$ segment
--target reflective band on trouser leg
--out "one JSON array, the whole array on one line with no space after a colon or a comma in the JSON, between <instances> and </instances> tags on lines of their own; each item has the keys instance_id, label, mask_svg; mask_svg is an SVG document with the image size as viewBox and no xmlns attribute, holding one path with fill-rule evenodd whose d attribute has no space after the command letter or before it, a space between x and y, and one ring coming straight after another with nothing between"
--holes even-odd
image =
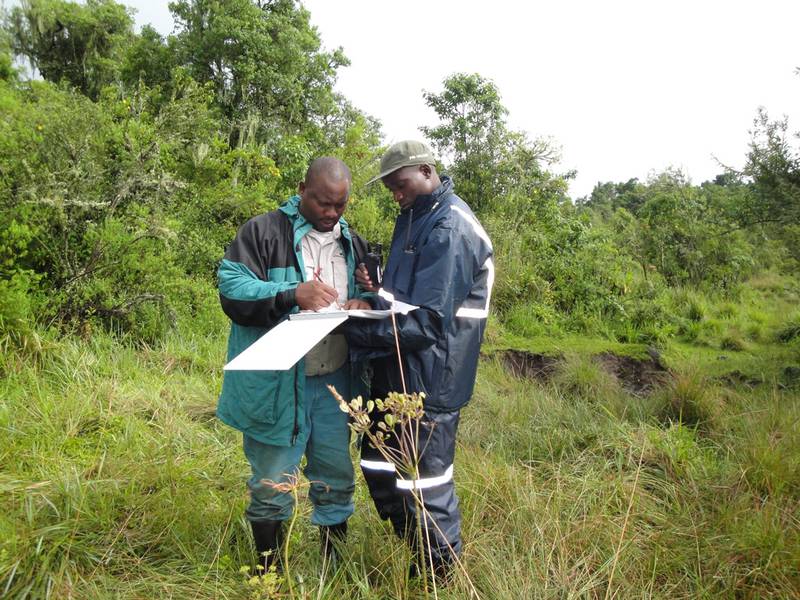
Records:
<instances>
[{"instance_id":1,"label":"reflective band on trouser leg","mask_svg":"<svg viewBox=\"0 0 800 600\"><path fill-rule=\"evenodd\" d=\"M391 519L396 520L402 517L405 513L403 497L397 489L395 482L396 476L395 465L391 463L365 438L361 445L360 466L371 496L379 515L383 519ZM374 415L375 422L371 425L373 433L379 431L377 423L382 421L382 416ZM394 449L396 442L394 436L390 436L385 442L388 447Z\"/></svg>"},{"instance_id":2,"label":"reflective band on trouser leg","mask_svg":"<svg viewBox=\"0 0 800 600\"><path fill-rule=\"evenodd\" d=\"M423 478L414 480L409 480L398 478L396 483L398 488L403 490L426 489L438 486L452 480L453 474L453 465L451 464L446 470L444 474L440 476Z\"/></svg>"},{"instance_id":3,"label":"reflective band on trouser leg","mask_svg":"<svg viewBox=\"0 0 800 600\"><path fill-rule=\"evenodd\" d=\"M420 426L419 439L424 441L424 447L420 454L415 479L394 480L399 494L405 497L407 511L425 519L421 524L427 540L425 554L431 553L435 562L447 562L452 560L452 553L459 555L462 548L460 528L461 520L453 477L456 437L460 411L435 412L427 410Z\"/></svg>"},{"instance_id":4,"label":"reflective band on trouser leg","mask_svg":"<svg viewBox=\"0 0 800 600\"><path fill-rule=\"evenodd\" d=\"M458 309L455 316L462 318L466 318L483 319L488 318L488 309L472 308L462 308L464 307Z\"/></svg>"},{"instance_id":5,"label":"reflective band on trouser leg","mask_svg":"<svg viewBox=\"0 0 800 600\"><path fill-rule=\"evenodd\" d=\"M360 461L360 466L364 469L374 471L378 471L395 472L396 468L394 464L388 462L362 459Z\"/></svg>"}]
</instances>

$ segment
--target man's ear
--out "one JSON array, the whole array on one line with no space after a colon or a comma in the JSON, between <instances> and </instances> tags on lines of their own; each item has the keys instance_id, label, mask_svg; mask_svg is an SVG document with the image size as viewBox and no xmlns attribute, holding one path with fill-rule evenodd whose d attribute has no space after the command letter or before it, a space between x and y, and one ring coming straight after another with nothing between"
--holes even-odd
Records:
<instances>
[{"instance_id":1,"label":"man's ear","mask_svg":"<svg viewBox=\"0 0 800 600\"><path fill-rule=\"evenodd\" d=\"M300 196L302 196L305 190L305 186L306 188L304 181L301 181L298 186L298 191Z\"/></svg>"}]
</instances>

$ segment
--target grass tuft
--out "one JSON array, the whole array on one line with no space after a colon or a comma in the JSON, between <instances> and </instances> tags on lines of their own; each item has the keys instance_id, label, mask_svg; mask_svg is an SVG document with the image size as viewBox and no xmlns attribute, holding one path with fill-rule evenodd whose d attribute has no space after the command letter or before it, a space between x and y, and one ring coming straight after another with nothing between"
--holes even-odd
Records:
<instances>
[{"instance_id":1,"label":"grass tuft","mask_svg":"<svg viewBox=\"0 0 800 600\"><path fill-rule=\"evenodd\" d=\"M736 329L730 329L727 333L723 335L720 341L720 348L724 350L729 350L739 352L747 350L748 346L747 342L743 336Z\"/></svg>"},{"instance_id":2,"label":"grass tuft","mask_svg":"<svg viewBox=\"0 0 800 600\"><path fill-rule=\"evenodd\" d=\"M781 325L776 334L776 339L781 342L787 343L800 338L800 313L796 313L789 318Z\"/></svg>"},{"instance_id":3,"label":"grass tuft","mask_svg":"<svg viewBox=\"0 0 800 600\"><path fill-rule=\"evenodd\" d=\"M656 415L662 422L677 423L689 426L697 426L707 429L711 428L718 418L721 412L721 407L706 378L697 372L692 372L681 374L676 374L669 383L656 393Z\"/></svg>"},{"instance_id":4,"label":"grass tuft","mask_svg":"<svg viewBox=\"0 0 800 600\"><path fill-rule=\"evenodd\" d=\"M587 355L573 353L566 356L559 364L552 380L559 392L567 396L573 396L582 400L593 402L599 402L611 400L623 393L622 387L617 377L606 369L597 358Z\"/></svg>"}]
</instances>

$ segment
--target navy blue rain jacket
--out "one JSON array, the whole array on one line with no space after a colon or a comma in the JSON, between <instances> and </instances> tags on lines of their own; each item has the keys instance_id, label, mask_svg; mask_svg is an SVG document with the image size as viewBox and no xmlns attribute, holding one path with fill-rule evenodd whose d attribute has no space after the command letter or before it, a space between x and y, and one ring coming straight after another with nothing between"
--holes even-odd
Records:
<instances>
[{"instance_id":1,"label":"navy blue rain jacket","mask_svg":"<svg viewBox=\"0 0 800 600\"><path fill-rule=\"evenodd\" d=\"M467 204L454 193L452 179L442 175L442 185L430 195L418 196L412 208L402 211L396 221L391 247L384 273L383 288L399 300L420 308L396 317L407 392L425 392L425 410L444 411L456 410L468 402L473 391L480 349L488 313L491 290L494 278L493 252L490 239ZM402 391L391 318L378 321L349 320L346 330L353 359L373 358L373 397L383 397L390 391Z\"/></svg>"}]
</instances>

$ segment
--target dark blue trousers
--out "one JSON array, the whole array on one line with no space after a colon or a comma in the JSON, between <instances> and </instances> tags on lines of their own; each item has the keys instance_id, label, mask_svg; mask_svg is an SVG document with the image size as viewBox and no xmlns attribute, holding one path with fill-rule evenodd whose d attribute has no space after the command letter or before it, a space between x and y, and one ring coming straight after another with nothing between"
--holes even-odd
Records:
<instances>
[{"instance_id":1,"label":"dark blue trousers","mask_svg":"<svg viewBox=\"0 0 800 600\"><path fill-rule=\"evenodd\" d=\"M453 478L453 467L456 437L460 411L442 412L426 411L415 438L419 460L416 473L408 473L385 457L371 445L366 436L362 439L360 464L372 498L381 518L390 520L398 536L408 540L416 550L418 523L422 525L422 536L426 542L423 547L426 554L430 551L435 562L450 564L454 555L460 555L462 546L461 533L461 518ZM394 448L398 448L397 427L386 444ZM375 417L372 431L378 431L377 424L382 418ZM420 508L424 509L425 519L419 519Z\"/></svg>"}]
</instances>

